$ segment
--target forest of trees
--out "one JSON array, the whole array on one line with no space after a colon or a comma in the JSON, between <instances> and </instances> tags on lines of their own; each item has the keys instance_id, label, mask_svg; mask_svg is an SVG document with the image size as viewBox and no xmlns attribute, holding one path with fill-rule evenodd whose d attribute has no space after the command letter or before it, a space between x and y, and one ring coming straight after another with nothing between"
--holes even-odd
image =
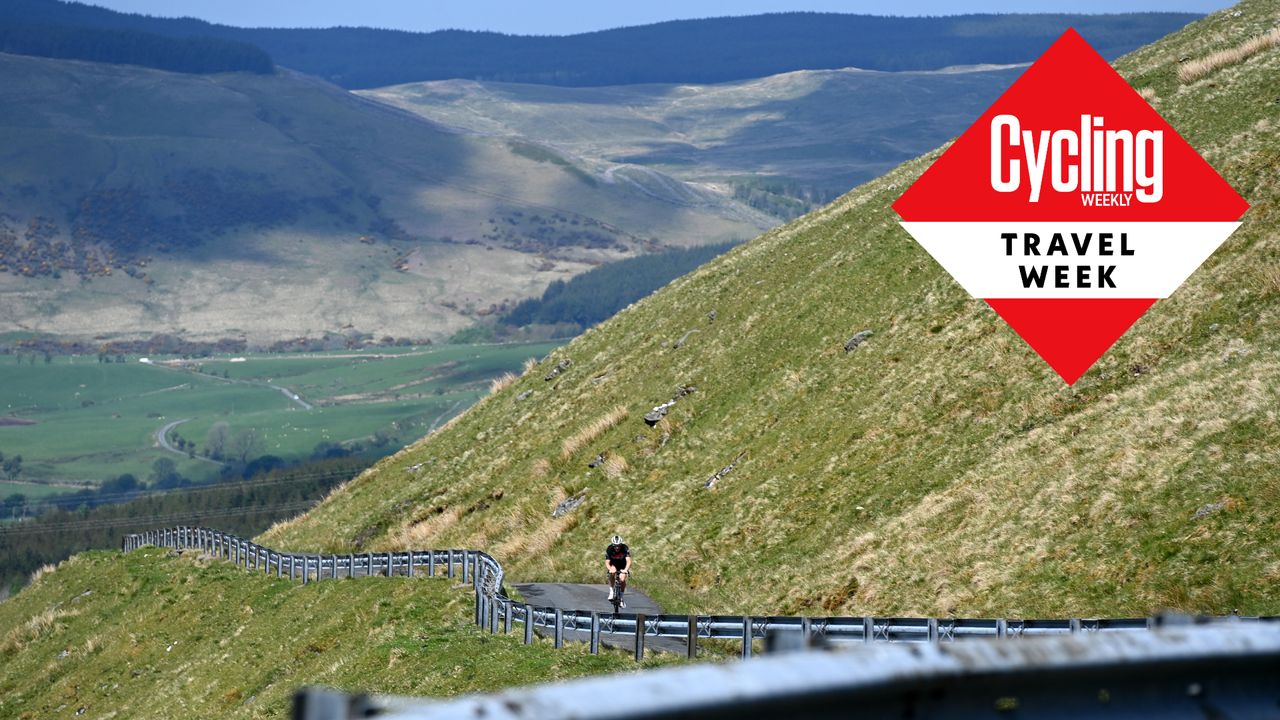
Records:
<instances>
[{"instance_id":1,"label":"forest of trees","mask_svg":"<svg viewBox=\"0 0 1280 720\"><path fill-rule=\"evenodd\" d=\"M676 249L627 259L601 266L572 278L567 282L557 280L551 283L540 298L522 301L499 320L502 324L514 327L533 325L560 325L565 334L572 335L613 315L621 309L732 248L732 242L685 249Z\"/></svg>"},{"instance_id":2,"label":"forest of trees","mask_svg":"<svg viewBox=\"0 0 1280 720\"><path fill-rule=\"evenodd\" d=\"M950 65L1031 62L1067 27L1075 27L1102 54L1111 59L1175 30L1200 17L1189 13L1136 13L1101 15L974 15L931 17L878 17L863 15L794 12L744 17L676 21L567 36L520 36L456 30L420 33L362 28L300 29L243 29L188 19L165 19L119 13L96 7L53 0L5 0L0 16L27 17L26 22L133 30L185 38L199 36L249 43L265 50L280 65L323 77L347 88L367 88L415 81L458 78L579 86L649 83L719 82L758 77L795 70L852 67L882 70L936 69Z\"/></svg>"},{"instance_id":3,"label":"forest of trees","mask_svg":"<svg viewBox=\"0 0 1280 720\"><path fill-rule=\"evenodd\" d=\"M159 459L146 483L129 474L107 481L97 490L87 490L34 503L16 493L0 500L0 587L16 591L38 567L61 561L83 550L119 548L121 535L162 526L203 525L248 537L262 532L274 522L302 513L338 484L356 475L374 461L367 457L325 457L318 448L320 458L287 468L251 473L244 479L209 485L185 484L168 458Z\"/></svg>"},{"instance_id":4,"label":"forest of trees","mask_svg":"<svg viewBox=\"0 0 1280 720\"><path fill-rule=\"evenodd\" d=\"M15 54L119 64L135 65L182 73L207 73L243 71L265 74L273 72L274 66L269 55L261 49L247 43L206 37L178 38L134 30L34 24L15 21L0 15L0 52Z\"/></svg>"}]
</instances>

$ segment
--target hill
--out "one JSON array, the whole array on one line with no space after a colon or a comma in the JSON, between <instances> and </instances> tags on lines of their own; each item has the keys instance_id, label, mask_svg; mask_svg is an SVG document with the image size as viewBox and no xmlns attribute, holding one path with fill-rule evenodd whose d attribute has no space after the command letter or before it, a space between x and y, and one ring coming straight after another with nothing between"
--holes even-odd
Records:
<instances>
[{"instance_id":1,"label":"hill","mask_svg":"<svg viewBox=\"0 0 1280 720\"><path fill-rule=\"evenodd\" d=\"M136 65L178 72L203 73L244 71L266 74L273 70L271 59L265 52L248 44L211 38L174 38L132 30L118 30L87 27L30 24L0 20L0 52L45 57Z\"/></svg>"},{"instance_id":2,"label":"hill","mask_svg":"<svg viewBox=\"0 0 1280 720\"><path fill-rule=\"evenodd\" d=\"M519 36L455 30L419 33L362 28L296 29L248 29L217 25L188 18L166 19L119 13L78 3L49 0L9 0L7 16L47 24L118 28L184 37L213 37L252 44L268 52L278 64L325 78L348 88L365 88L425 80L460 78L573 86L595 86L641 83L712 83L758 77L797 70L854 67L878 70L921 70L968 64L1029 62L1066 28L1072 25L1110 59L1179 28L1199 16L1185 13L1137 13L1102 15L970 15L935 17L896 17L800 12L676 21L567 36Z\"/></svg>"},{"instance_id":3,"label":"hill","mask_svg":"<svg viewBox=\"0 0 1280 720\"><path fill-rule=\"evenodd\" d=\"M7 109L0 121L6 144L0 163L0 330L28 330L93 337L162 332L197 339L236 337L262 342L351 331L413 338L440 337L601 262L655 249L744 239L777 222L721 194L658 177L659 189L604 183L556 152L507 139L464 136L295 72L189 75L131 67L0 54L0 100Z\"/></svg>"},{"instance_id":4,"label":"hill","mask_svg":"<svg viewBox=\"0 0 1280 720\"><path fill-rule=\"evenodd\" d=\"M981 303L968 297L900 229L889 205L937 153L913 161L805 218L738 248L587 333L435 435L355 479L313 512L269 531L261 539L276 547L324 549L468 544L488 547L513 579L597 580L600 544L610 532L623 532L637 554L637 583L674 611L773 612L844 610L858 614L1138 615L1156 607L1274 614L1280 498L1275 487L1280 289L1276 277L1279 144L1272 129L1280 54L1269 49L1185 84L1176 79L1181 57L1203 58L1271 30L1280 2L1253 0L1127 57L1118 66L1253 205L1241 230L1171 298L1159 304L1071 390ZM163 714L280 712L281 685L321 682L365 690L432 693L508 683L508 638L449 632L469 611L427 585L405 591L339 581L298 588L154 553L80 556L0 606L0 633L11 638L0 676L4 712L40 716L88 697L98 705ZM577 655L532 655L548 675L608 670L576 664ZM868 328L875 333L853 353L842 350L849 336ZM652 430L641 417L679 395ZM558 519L552 509L571 496L583 501ZM239 709L251 697L268 706Z\"/></svg>"},{"instance_id":5,"label":"hill","mask_svg":"<svg viewBox=\"0 0 1280 720\"><path fill-rule=\"evenodd\" d=\"M791 72L743 81L710 85L680 84L627 85L603 88L568 88L462 80L416 83L364 91L358 94L408 110L440 124L475 134L514 137L548 146L594 164L618 182L645 183L653 171L701 186L710 184L761 210L791 220L959 134L1022 73L1023 66L977 66L939 71L883 72L852 69Z\"/></svg>"},{"instance_id":6,"label":"hill","mask_svg":"<svg viewBox=\"0 0 1280 720\"><path fill-rule=\"evenodd\" d=\"M1182 58L1200 59L1271 31L1278 5L1272 1L1242 3L1121 60L1118 67L1253 206L1242 227L1172 298L1159 303L1073 388L1067 388L983 302L970 298L901 230L889 205L938 153L934 152L858 189L830 206L734 250L581 336L443 431L377 466L306 516L264 535L271 545L341 550L442 544L487 547L516 579L591 580L602 539L621 531L638 555L638 582L666 607L701 611L995 616L1140 615L1165 607L1208 612L1277 613L1279 497L1272 482L1280 433L1274 409L1280 384L1277 201L1274 101L1280 94L1280 55L1273 47L1187 83L1177 79ZM874 334L853 353L842 349L849 337L868 329ZM674 401L654 428L642 419L653 407ZM568 515L552 513L568 497L582 500Z\"/></svg>"}]
</instances>

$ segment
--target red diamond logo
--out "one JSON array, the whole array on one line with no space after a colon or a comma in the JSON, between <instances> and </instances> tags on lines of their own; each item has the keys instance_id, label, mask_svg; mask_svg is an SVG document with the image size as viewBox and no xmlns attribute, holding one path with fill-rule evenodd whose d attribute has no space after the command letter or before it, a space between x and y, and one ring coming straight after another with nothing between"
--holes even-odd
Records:
<instances>
[{"instance_id":1,"label":"red diamond logo","mask_svg":"<svg viewBox=\"0 0 1280 720\"><path fill-rule=\"evenodd\" d=\"M1074 30L1067 30L893 205L905 229L973 296L982 298L1069 384L1073 384L1155 301L1169 296L1230 234L1249 205Z\"/></svg>"}]
</instances>

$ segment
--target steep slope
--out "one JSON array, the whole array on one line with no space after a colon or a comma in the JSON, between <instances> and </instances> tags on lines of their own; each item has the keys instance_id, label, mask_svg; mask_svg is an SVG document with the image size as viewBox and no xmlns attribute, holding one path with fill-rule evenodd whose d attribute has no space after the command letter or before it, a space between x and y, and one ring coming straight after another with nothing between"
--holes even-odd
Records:
<instances>
[{"instance_id":1,"label":"steep slope","mask_svg":"<svg viewBox=\"0 0 1280 720\"><path fill-rule=\"evenodd\" d=\"M497 139L466 137L298 73L185 75L142 68L0 55L0 135L5 139L0 161L0 330L27 329L80 335L165 332L200 338L246 335L260 341L351 328L380 335L439 336L471 322L473 313L538 293L553 279L564 278L603 260L637 254L662 244L681 246L749 237L775 222L726 197L692 188L666 197L600 181L554 152Z\"/></svg>"},{"instance_id":2,"label":"steep slope","mask_svg":"<svg viewBox=\"0 0 1280 720\"><path fill-rule=\"evenodd\" d=\"M822 210L737 249L591 330L441 431L359 477L313 512L265 534L273 546L341 549L456 544L489 548L515 579L595 579L601 544L614 531L623 533L638 555L638 582L668 608L708 611L1062 616L1143 614L1163 607L1218 612L1277 612L1280 437L1280 317L1276 101L1280 94L1280 52L1273 47L1184 85L1176 77L1181 58L1201 58L1270 31L1280 14L1277 0L1254 0L1216 14L1118 62L1119 68L1252 205L1243 226L1173 297L1157 304L1074 388L1068 388L982 302L969 298L899 227L889 205L938 153L908 163ZM674 398L665 418L649 429L642 416ZM863 329L875 333L852 353L842 346ZM568 497L582 501L566 513L552 512Z\"/></svg>"},{"instance_id":3,"label":"steep slope","mask_svg":"<svg viewBox=\"0 0 1280 720\"><path fill-rule=\"evenodd\" d=\"M474 133L514 136L542 143L599 163L605 173L621 182L642 182L647 167L689 182L722 184L740 198L791 217L827 201L956 135L1022 73L1022 66L979 66L942 71L880 72L853 69L795 72L718 85L633 85L602 88L567 88L458 80L418 83L364 91L360 94L412 111L434 121Z\"/></svg>"}]
</instances>

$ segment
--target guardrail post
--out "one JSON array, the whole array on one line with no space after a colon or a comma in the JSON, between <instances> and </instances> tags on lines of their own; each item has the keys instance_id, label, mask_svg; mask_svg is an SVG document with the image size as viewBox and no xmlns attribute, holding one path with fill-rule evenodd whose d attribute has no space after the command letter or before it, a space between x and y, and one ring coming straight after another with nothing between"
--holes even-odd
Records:
<instances>
[{"instance_id":1,"label":"guardrail post","mask_svg":"<svg viewBox=\"0 0 1280 720\"><path fill-rule=\"evenodd\" d=\"M864 643L871 643L874 639L874 618L867 616L863 616L863 639Z\"/></svg>"},{"instance_id":2,"label":"guardrail post","mask_svg":"<svg viewBox=\"0 0 1280 720\"><path fill-rule=\"evenodd\" d=\"M813 635L811 618L805 616L801 618L801 633L802 643L805 648L811 647L813 643Z\"/></svg>"},{"instance_id":3,"label":"guardrail post","mask_svg":"<svg viewBox=\"0 0 1280 720\"><path fill-rule=\"evenodd\" d=\"M462 579L462 584L471 584L475 585L471 578L471 572L472 568L466 550L463 550L461 563L463 572Z\"/></svg>"},{"instance_id":4,"label":"guardrail post","mask_svg":"<svg viewBox=\"0 0 1280 720\"><path fill-rule=\"evenodd\" d=\"M635 641L635 649L634 658L636 662L642 662L644 654L645 644L645 627L646 615L637 613L634 639Z\"/></svg>"},{"instance_id":5,"label":"guardrail post","mask_svg":"<svg viewBox=\"0 0 1280 720\"><path fill-rule=\"evenodd\" d=\"M525 645L531 645L533 641L533 610L531 605L527 603L523 605L524 619L524 636L523 641Z\"/></svg>"},{"instance_id":6,"label":"guardrail post","mask_svg":"<svg viewBox=\"0 0 1280 720\"><path fill-rule=\"evenodd\" d=\"M512 629L513 615L513 604L509 599L502 602L503 618L503 634L505 635L510 633Z\"/></svg>"},{"instance_id":7,"label":"guardrail post","mask_svg":"<svg viewBox=\"0 0 1280 720\"><path fill-rule=\"evenodd\" d=\"M928 641L931 643L937 643L939 639L938 619L934 618L928 618L927 626L928 636Z\"/></svg>"},{"instance_id":8,"label":"guardrail post","mask_svg":"<svg viewBox=\"0 0 1280 720\"><path fill-rule=\"evenodd\" d=\"M238 567L240 563L239 561L240 553L240 544L238 541L234 543L234 554L233 563Z\"/></svg>"},{"instance_id":9,"label":"guardrail post","mask_svg":"<svg viewBox=\"0 0 1280 720\"><path fill-rule=\"evenodd\" d=\"M557 650L563 647L563 614L561 608L556 608L554 612L554 646Z\"/></svg>"},{"instance_id":10,"label":"guardrail post","mask_svg":"<svg viewBox=\"0 0 1280 720\"><path fill-rule=\"evenodd\" d=\"M1003 639L1007 637L1007 620L1002 618L996 620L996 634L997 638Z\"/></svg>"},{"instance_id":11,"label":"guardrail post","mask_svg":"<svg viewBox=\"0 0 1280 720\"><path fill-rule=\"evenodd\" d=\"M498 629L499 614L501 611L502 605L502 601L494 597L490 597L490 604L489 629L491 634L498 634Z\"/></svg>"},{"instance_id":12,"label":"guardrail post","mask_svg":"<svg viewBox=\"0 0 1280 720\"><path fill-rule=\"evenodd\" d=\"M428 551L428 577L434 577L436 573L435 551L433 550Z\"/></svg>"},{"instance_id":13,"label":"guardrail post","mask_svg":"<svg viewBox=\"0 0 1280 720\"><path fill-rule=\"evenodd\" d=\"M411 549L408 553L408 561L407 576L411 578L414 577L414 553Z\"/></svg>"},{"instance_id":14,"label":"guardrail post","mask_svg":"<svg viewBox=\"0 0 1280 720\"><path fill-rule=\"evenodd\" d=\"M302 582L305 586L309 582L310 566L310 556L303 555Z\"/></svg>"},{"instance_id":15,"label":"guardrail post","mask_svg":"<svg viewBox=\"0 0 1280 720\"><path fill-rule=\"evenodd\" d=\"M454 563L455 551L449 548L448 553L446 574L447 578L451 579L455 577L455 572Z\"/></svg>"},{"instance_id":16,"label":"guardrail post","mask_svg":"<svg viewBox=\"0 0 1280 720\"><path fill-rule=\"evenodd\" d=\"M1081 620L1078 618L1073 618L1069 620L1069 624L1070 632L1073 634L1079 633L1081 630Z\"/></svg>"},{"instance_id":17,"label":"guardrail post","mask_svg":"<svg viewBox=\"0 0 1280 720\"><path fill-rule=\"evenodd\" d=\"M697 625L698 619L696 615L689 615L687 619L687 644L686 651L688 659L695 659L697 646Z\"/></svg>"},{"instance_id":18,"label":"guardrail post","mask_svg":"<svg viewBox=\"0 0 1280 720\"><path fill-rule=\"evenodd\" d=\"M600 631L601 633L599 613L592 611L590 618L590 638L589 642L591 655L599 655L600 639Z\"/></svg>"},{"instance_id":19,"label":"guardrail post","mask_svg":"<svg viewBox=\"0 0 1280 720\"><path fill-rule=\"evenodd\" d=\"M474 616L473 620L475 625L479 626L481 624L480 619L482 615L483 601L482 595L477 588L475 592L475 603Z\"/></svg>"},{"instance_id":20,"label":"guardrail post","mask_svg":"<svg viewBox=\"0 0 1280 720\"><path fill-rule=\"evenodd\" d=\"M741 658L746 659L751 658L752 652L753 630L753 625L751 616L743 616L743 629Z\"/></svg>"},{"instance_id":21,"label":"guardrail post","mask_svg":"<svg viewBox=\"0 0 1280 720\"><path fill-rule=\"evenodd\" d=\"M331 570L331 579L336 580L338 576L338 561L336 555L332 555L331 558L332 565Z\"/></svg>"}]
</instances>

